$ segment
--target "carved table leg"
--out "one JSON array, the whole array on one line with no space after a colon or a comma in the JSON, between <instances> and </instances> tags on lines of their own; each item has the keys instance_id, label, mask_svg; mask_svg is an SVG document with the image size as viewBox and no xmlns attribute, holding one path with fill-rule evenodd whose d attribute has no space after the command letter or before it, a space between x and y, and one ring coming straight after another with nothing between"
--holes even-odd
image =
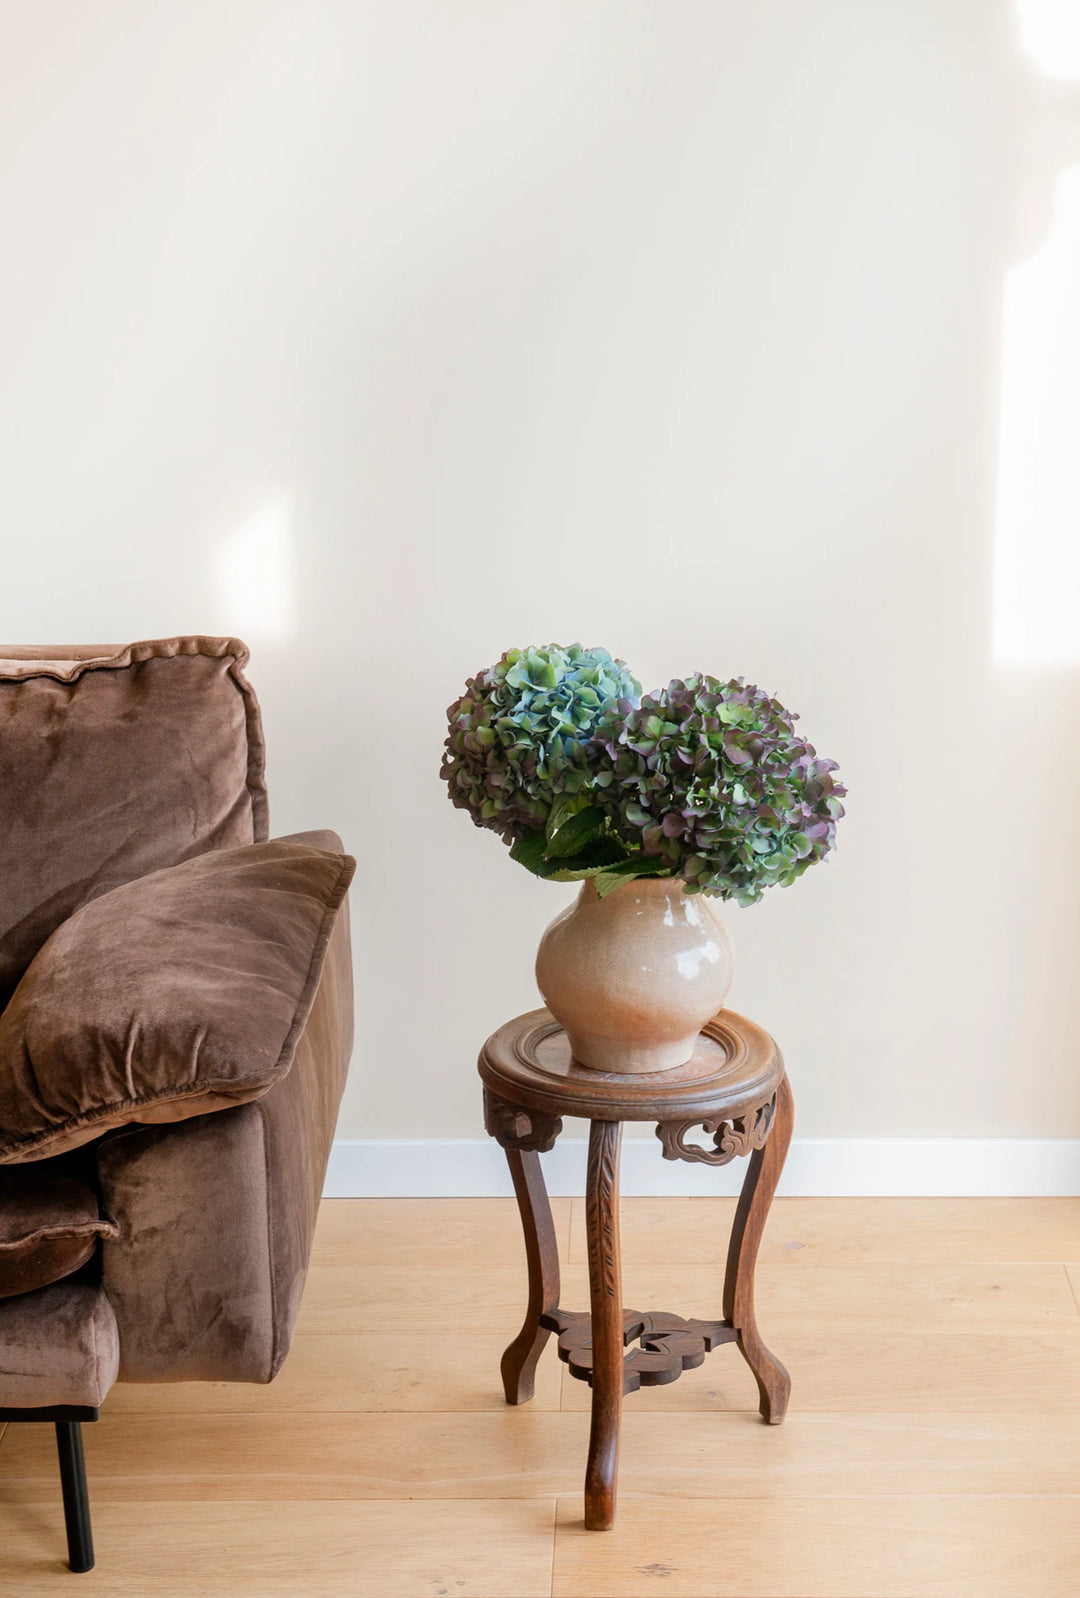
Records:
<instances>
[{"instance_id":1,"label":"carved table leg","mask_svg":"<svg viewBox=\"0 0 1080 1598\"><path fill-rule=\"evenodd\" d=\"M540 1326L540 1317L558 1308L560 1287L558 1251L551 1210L538 1153L507 1148L506 1153L520 1212L528 1263L529 1281L528 1306L521 1330L502 1355L501 1372L507 1402L517 1405L533 1398L536 1365L551 1332Z\"/></svg>"},{"instance_id":2,"label":"carved table leg","mask_svg":"<svg viewBox=\"0 0 1080 1598\"><path fill-rule=\"evenodd\" d=\"M591 1429L585 1484L585 1528L592 1530L610 1529L614 1523L623 1378L624 1343L618 1205L619 1158L622 1130L621 1122L592 1121L590 1131L586 1197L586 1219L590 1282L592 1361Z\"/></svg>"},{"instance_id":3,"label":"carved table leg","mask_svg":"<svg viewBox=\"0 0 1080 1598\"><path fill-rule=\"evenodd\" d=\"M724 1290L724 1317L737 1329L739 1347L758 1382L761 1414L769 1424L778 1424L784 1419L790 1392L790 1378L786 1370L762 1341L756 1323L754 1307L754 1271L761 1238L790 1142L793 1123L793 1099L786 1075L777 1088L775 1117L766 1143L752 1153L731 1234Z\"/></svg>"},{"instance_id":4,"label":"carved table leg","mask_svg":"<svg viewBox=\"0 0 1080 1598\"><path fill-rule=\"evenodd\" d=\"M529 1300L521 1331L504 1352L500 1368L507 1402L518 1405L533 1397L536 1364L551 1332L540 1325L540 1317L558 1308L559 1288L559 1262L551 1211L538 1154L551 1149L562 1129L561 1117L513 1104L485 1087L484 1092L485 1127L506 1153L519 1208L527 1256L529 1276Z\"/></svg>"}]
</instances>

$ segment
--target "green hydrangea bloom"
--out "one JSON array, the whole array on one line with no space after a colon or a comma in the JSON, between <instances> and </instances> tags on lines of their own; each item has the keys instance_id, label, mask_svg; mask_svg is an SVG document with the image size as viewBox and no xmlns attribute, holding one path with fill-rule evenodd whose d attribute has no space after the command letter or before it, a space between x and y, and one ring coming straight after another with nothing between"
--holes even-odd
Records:
<instances>
[{"instance_id":1,"label":"green hydrangea bloom","mask_svg":"<svg viewBox=\"0 0 1080 1598\"><path fill-rule=\"evenodd\" d=\"M507 843L514 843L531 830L544 828L556 800L582 793L590 784L594 767L605 755L592 737L602 718L620 702L628 713L638 701L642 689L625 664L602 649L553 645L508 650L496 664L468 680L464 694L448 710L449 729L441 771L454 805L469 810L475 824L497 832Z\"/></svg>"}]
</instances>

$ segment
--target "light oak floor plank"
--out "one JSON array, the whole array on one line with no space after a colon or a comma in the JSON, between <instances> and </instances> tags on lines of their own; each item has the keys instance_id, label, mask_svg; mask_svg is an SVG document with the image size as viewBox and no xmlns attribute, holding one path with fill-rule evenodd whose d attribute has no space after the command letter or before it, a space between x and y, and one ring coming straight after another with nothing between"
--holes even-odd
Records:
<instances>
[{"instance_id":1,"label":"light oak floor plank","mask_svg":"<svg viewBox=\"0 0 1080 1598\"><path fill-rule=\"evenodd\" d=\"M770 1343L793 1374L793 1409L797 1412L991 1412L1024 1414L1080 1412L1080 1321L1076 1327L1051 1332L999 1333L966 1331L806 1334L786 1326ZM685 1372L675 1384L641 1389L625 1398L627 1412L659 1412L757 1410L758 1396L752 1374L733 1345L713 1352L699 1368ZM576 1411L589 1409L590 1389L563 1366L562 1409Z\"/></svg>"},{"instance_id":2,"label":"light oak floor plank","mask_svg":"<svg viewBox=\"0 0 1080 1598\"><path fill-rule=\"evenodd\" d=\"M311 1267L297 1324L298 1333L414 1333L418 1324L436 1326L449 1336L487 1332L501 1339L504 1345L517 1333L528 1297L525 1273L507 1262L503 1268L479 1255L439 1274L416 1273L405 1260L379 1267Z\"/></svg>"},{"instance_id":3,"label":"light oak floor plank","mask_svg":"<svg viewBox=\"0 0 1080 1598\"><path fill-rule=\"evenodd\" d=\"M583 1531L579 1501L560 1500L553 1598L1075 1598L1080 1568L1080 1504L1076 1498L788 1500L779 1505L752 1498L728 1501L705 1516L701 1502L691 1500L623 1498L618 1525L603 1535Z\"/></svg>"},{"instance_id":4,"label":"light oak floor plank","mask_svg":"<svg viewBox=\"0 0 1080 1598\"><path fill-rule=\"evenodd\" d=\"M499 1372L500 1359L509 1335L471 1333L450 1337L432 1332L415 1334L299 1333L279 1375L267 1386L234 1383L119 1384L108 1397L109 1414L263 1413L381 1411L504 1411L506 1407ZM553 1351L539 1363L532 1409L558 1410L562 1369Z\"/></svg>"},{"instance_id":5,"label":"light oak floor plank","mask_svg":"<svg viewBox=\"0 0 1080 1598\"><path fill-rule=\"evenodd\" d=\"M937 1199L933 1198L780 1198L774 1202L762 1241L761 1262L844 1266L895 1261L922 1264L956 1264L1080 1260L1080 1198ZM735 1199L694 1197L684 1199L633 1197L620 1201L624 1250L649 1264L675 1257L722 1269ZM571 1258L585 1260L583 1199L573 1199Z\"/></svg>"},{"instance_id":6,"label":"light oak floor plank","mask_svg":"<svg viewBox=\"0 0 1080 1598\"><path fill-rule=\"evenodd\" d=\"M419 1273L425 1266L438 1272L472 1261L479 1265L520 1264L521 1226L515 1199L427 1199L325 1200L320 1208L311 1263L317 1266L365 1266L400 1263L403 1250ZM560 1248L565 1251L568 1244L572 1199L553 1199L552 1210Z\"/></svg>"},{"instance_id":7,"label":"light oak floor plank","mask_svg":"<svg viewBox=\"0 0 1080 1598\"><path fill-rule=\"evenodd\" d=\"M408 1414L291 1415L284 1426L277 1417L254 1415L159 1416L149 1428L142 1416L107 1416L85 1431L87 1462L96 1501L119 1501L137 1494L141 1499L430 1499L554 1498L560 1488L568 1489L580 1477L588 1430L587 1417L521 1410L496 1415ZM0 1450L0 1500L40 1498L55 1476L51 1427L27 1426Z\"/></svg>"},{"instance_id":8,"label":"light oak floor plank","mask_svg":"<svg viewBox=\"0 0 1080 1598\"><path fill-rule=\"evenodd\" d=\"M95 1510L96 1569L75 1577L64 1566L62 1517L55 1497L31 1504L0 1505L0 1586L5 1598L37 1598L41 1594L94 1594L101 1598L425 1598L549 1598L555 1502L539 1500L462 1503L376 1502L102 1502Z\"/></svg>"},{"instance_id":9,"label":"light oak floor plank","mask_svg":"<svg viewBox=\"0 0 1080 1598\"><path fill-rule=\"evenodd\" d=\"M788 1331L824 1335L839 1329L888 1338L899 1332L942 1331L1031 1333L1080 1329L1080 1315L1063 1263L987 1263L940 1265L871 1262L852 1267L760 1265L756 1282L757 1319L766 1340L783 1358L782 1335ZM672 1254L664 1262L643 1263L623 1249L624 1303L639 1310L659 1310L706 1318L719 1316L722 1296L722 1274ZM576 1260L567 1269L563 1302L567 1308L588 1309L587 1267Z\"/></svg>"},{"instance_id":10,"label":"light oak floor plank","mask_svg":"<svg viewBox=\"0 0 1080 1598\"><path fill-rule=\"evenodd\" d=\"M96 1502L140 1499L516 1498L570 1494L580 1486L588 1432L586 1414L533 1412L523 1409L494 1414L358 1413L339 1415L229 1415L158 1416L151 1427L141 1415L107 1416L87 1431L86 1452ZM783 1427L767 1427L752 1413L633 1413L628 1406L622 1427L621 1480L625 1490L675 1497L858 1497L866 1495L1057 1494L1080 1491L1080 1415L892 1414L791 1413ZM57 1474L52 1429L27 1425L0 1450L0 1488L8 1499L40 1499Z\"/></svg>"},{"instance_id":11,"label":"light oak floor plank","mask_svg":"<svg viewBox=\"0 0 1080 1598\"><path fill-rule=\"evenodd\" d=\"M519 1328L527 1296L527 1278L518 1213L513 1199L485 1200L332 1200L324 1204L297 1330L312 1332L414 1332L419 1324L433 1324L448 1333L471 1332L495 1333L508 1340ZM553 1203L559 1247L566 1251L570 1224L570 1200Z\"/></svg>"}]
</instances>

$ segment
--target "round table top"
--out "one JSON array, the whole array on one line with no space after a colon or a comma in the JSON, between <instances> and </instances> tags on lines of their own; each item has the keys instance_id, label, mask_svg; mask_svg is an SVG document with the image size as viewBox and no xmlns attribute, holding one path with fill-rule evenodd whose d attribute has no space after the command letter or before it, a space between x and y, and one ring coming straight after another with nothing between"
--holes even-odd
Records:
<instances>
[{"instance_id":1,"label":"round table top","mask_svg":"<svg viewBox=\"0 0 1080 1598\"><path fill-rule=\"evenodd\" d=\"M687 1063L672 1070L652 1073L619 1074L596 1071L573 1062L565 1032L547 1009L537 1009L506 1023L487 1040L479 1057L479 1074L490 1091L511 1103L561 1116L573 1115L596 1120L616 1121L732 1118L770 1098L784 1076L784 1062L775 1042L761 1027L731 1011L722 1009L702 1029L694 1054Z\"/></svg>"}]
</instances>

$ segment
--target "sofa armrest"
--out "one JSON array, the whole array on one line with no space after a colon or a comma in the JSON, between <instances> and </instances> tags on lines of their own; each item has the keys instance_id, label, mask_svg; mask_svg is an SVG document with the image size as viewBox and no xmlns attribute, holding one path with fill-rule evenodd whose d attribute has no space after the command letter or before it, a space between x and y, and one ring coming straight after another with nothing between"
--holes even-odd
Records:
<instances>
[{"instance_id":1,"label":"sofa armrest","mask_svg":"<svg viewBox=\"0 0 1080 1598\"><path fill-rule=\"evenodd\" d=\"M166 1126L131 1126L105 1139L98 1149L103 1209L120 1231L103 1249L103 1282L119 1328L121 1380L154 1382L192 1380L267 1382L275 1375L287 1352L300 1303L324 1178L352 1047L353 1006L348 904L345 900L331 938L319 987L289 1073L258 1101ZM340 850L333 833L310 833L289 840Z\"/></svg>"}]
</instances>

